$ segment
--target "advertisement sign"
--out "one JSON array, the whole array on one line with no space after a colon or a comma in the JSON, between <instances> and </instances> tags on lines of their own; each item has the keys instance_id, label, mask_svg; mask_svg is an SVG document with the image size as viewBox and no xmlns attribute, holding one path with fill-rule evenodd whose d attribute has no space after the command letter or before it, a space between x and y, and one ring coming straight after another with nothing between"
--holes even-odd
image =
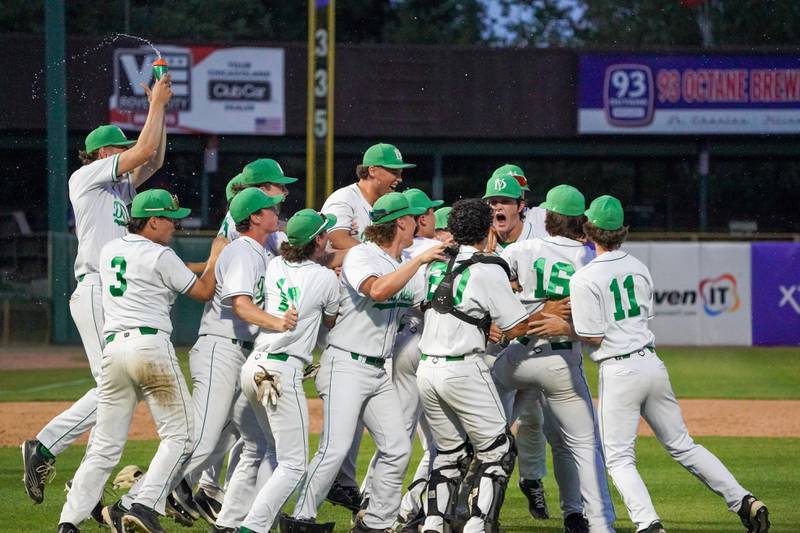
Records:
<instances>
[{"instance_id":1,"label":"advertisement sign","mask_svg":"<svg viewBox=\"0 0 800 533\"><path fill-rule=\"evenodd\" d=\"M656 337L656 343L662 345L750 345L752 341L751 330L751 282L750 245L746 243L722 243L643 242L625 244L624 249L646 264L650 270L654 285L653 296L655 317L649 324Z\"/></svg>"},{"instance_id":2,"label":"advertisement sign","mask_svg":"<svg viewBox=\"0 0 800 533\"><path fill-rule=\"evenodd\" d=\"M800 243L752 243L753 301L752 317L753 323L753 345L800 345Z\"/></svg>"},{"instance_id":3,"label":"advertisement sign","mask_svg":"<svg viewBox=\"0 0 800 533\"><path fill-rule=\"evenodd\" d=\"M800 133L800 55L693 55L584 53L579 57L578 133L590 134L737 134Z\"/></svg>"},{"instance_id":4,"label":"advertisement sign","mask_svg":"<svg viewBox=\"0 0 800 533\"><path fill-rule=\"evenodd\" d=\"M167 121L168 130L173 133L190 133L280 135L285 134L284 75L284 50L279 48L255 48L249 47L219 48L203 46L180 47L156 45L167 62L172 79L173 96L168 106ZM158 57L152 47L136 48L116 48L113 54L114 89L109 101L110 122L126 129L141 129L146 119L148 106L146 91L139 84L152 85L152 63Z\"/></svg>"}]
</instances>

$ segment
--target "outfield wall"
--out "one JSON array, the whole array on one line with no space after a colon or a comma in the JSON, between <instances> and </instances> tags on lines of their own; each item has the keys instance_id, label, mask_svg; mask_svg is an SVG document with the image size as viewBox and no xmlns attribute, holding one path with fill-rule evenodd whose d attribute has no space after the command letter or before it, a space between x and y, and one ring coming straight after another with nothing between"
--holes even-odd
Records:
<instances>
[{"instance_id":1,"label":"outfield wall","mask_svg":"<svg viewBox=\"0 0 800 533\"><path fill-rule=\"evenodd\" d=\"M655 286L655 317L651 323L658 345L800 345L800 243L784 242L628 242L624 248L649 266Z\"/></svg>"}]
</instances>

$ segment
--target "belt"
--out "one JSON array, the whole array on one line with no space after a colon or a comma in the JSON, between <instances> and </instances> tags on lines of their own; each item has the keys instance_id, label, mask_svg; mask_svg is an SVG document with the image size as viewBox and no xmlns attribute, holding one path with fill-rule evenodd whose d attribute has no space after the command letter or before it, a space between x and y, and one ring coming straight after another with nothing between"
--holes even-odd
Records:
<instances>
[{"instance_id":1,"label":"belt","mask_svg":"<svg viewBox=\"0 0 800 533\"><path fill-rule=\"evenodd\" d=\"M451 356L433 356L422 354L421 356L421 360L426 360L429 358L436 360L441 359L447 362L461 361L465 361L465 355Z\"/></svg>"},{"instance_id":2,"label":"belt","mask_svg":"<svg viewBox=\"0 0 800 533\"><path fill-rule=\"evenodd\" d=\"M86 275L85 274L78 276L78 281L81 282L83 281Z\"/></svg>"},{"instance_id":3,"label":"belt","mask_svg":"<svg viewBox=\"0 0 800 533\"><path fill-rule=\"evenodd\" d=\"M557 342L548 344L552 350L570 350L573 348L573 344L570 340L565 342ZM521 344L526 345L531 341L530 337L524 336L517 339ZM538 348L543 348L548 345L542 345Z\"/></svg>"},{"instance_id":4,"label":"belt","mask_svg":"<svg viewBox=\"0 0 800 533\"><path fill-rule=\"evenodd\" d=\"M267 355L267 359L272 360L287 361L290 356L288 355L290 354L282 353L277 353L273 354L269 354Z\"/></svg>"},{"instance_id":5,"label":"belt","mask_svg":"<svg viewBox=\"0 0 800 533\"><path fill-rule=\"evenodd\" d=\"M248 350L254 350L254 341L245 341L234 338L229 338L221 336L215 335L214 336L225 338L230 340L232 344L240 346ZM203 334L202 336L207 336L207 334Z\"/></svg>"},{"instance_id":6,"label":"belt","mask_svg":"<svg viewBox=\"0 0 800 533\"><path fill-rule=\"evenodd\" d=\"M655 353L655 347L651 345L647 345L640 349L630 353L612 357L615 360L622 360L629 359L633 355L645 356L645 349L652 353Z\"/></svg>"},{"instance_id":7,"label":"belt","mask_svg":"<svg viewBox=\"0 0 800 533\"><path fill-rule=\"evenodd\" d=\"M350 352L351 358L356 361L361 360L366 364L379 368L383 368L385 364L385 359L380 357L375 357L367 356L352 352Z\"/></svg>"},{"instance_id":8,"label":"belt","mask_svg":"<svg viewBox=\"0 0 800 533\"><path fill-rule=\"evenodd\" d=\"M133 328L132 330L109 334L105 339L106 343L110 343L115 339L118 334L122 334L122 336L126 338L130 336L130 331L138 331L142 335L154 335L158 333L158 331L156 328L144 327L137 328Z\"/></svg>"}]
</instances>

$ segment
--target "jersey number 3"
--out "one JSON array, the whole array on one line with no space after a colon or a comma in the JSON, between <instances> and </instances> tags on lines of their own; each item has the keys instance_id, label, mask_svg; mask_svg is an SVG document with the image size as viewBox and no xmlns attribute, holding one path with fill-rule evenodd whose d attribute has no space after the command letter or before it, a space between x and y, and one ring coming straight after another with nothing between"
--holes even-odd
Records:
<instances>
[{"instance_id":1,"label":"jersey number 3","mask_svg":"<svg viewBox=\"0 0 800 533\"><path fill-rule=\"evenodd\" d=\"M116 277L118 284L109 286L110 294L115 297L122 297L127 288L127 282L124 276L126 272L126 268L127 264L125 258L121 256L115 256L111 261L111 267L116 270Z\"/></svg>"},{"instance_id":2,"label":"jersey number 3","mask_svg":"<svg viewBox=\"0 0 800 533\"><path fill-rule=\"evenodd\" d=\"M623 281L623 286L626 292L629 302L629 309L627 313L628 318L639 316L641 314L641 310L636 300L634 288L634 280L632 275L628 275ZM613 318L617 321L626 318L626 313L622 304L622 296L618 281L616 278L610 283L610 289L614 297L615 311Z\"/></svg>"}]
</instances>

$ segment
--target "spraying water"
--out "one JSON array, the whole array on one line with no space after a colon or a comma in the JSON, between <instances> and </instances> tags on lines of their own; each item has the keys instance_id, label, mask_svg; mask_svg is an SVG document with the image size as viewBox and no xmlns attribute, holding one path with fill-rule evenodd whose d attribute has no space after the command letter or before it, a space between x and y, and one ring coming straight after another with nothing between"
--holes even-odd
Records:
<instances>
[{"instance_id":1,"label":"spraying water","mask_svg":"<svg viewBox=\"0 0 800 533\"><path fill-rule=\"evenodd\" d=\"M151 41L141 37L124 33L114 33L100 40L94 47L89 48L78 54L71 55L68 59L61 60L53 64L48 64L47 66L63 65L70 60L74 61L81 60L85 64L88 62L87 57L91 54L117 41L121 38L133 39L142 42L151 48L155 53L158 59L163 61L160 51L155 47ZM33 100L38 99L41 92L43 93L41 79L44 73L45 69L41 69L35 74L31 89L31 95ZM83 99L83 95L81 95L81 100ZM107 67L102 68L107 69Z\"/></svg>"}]
</instances>

